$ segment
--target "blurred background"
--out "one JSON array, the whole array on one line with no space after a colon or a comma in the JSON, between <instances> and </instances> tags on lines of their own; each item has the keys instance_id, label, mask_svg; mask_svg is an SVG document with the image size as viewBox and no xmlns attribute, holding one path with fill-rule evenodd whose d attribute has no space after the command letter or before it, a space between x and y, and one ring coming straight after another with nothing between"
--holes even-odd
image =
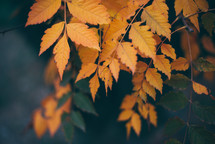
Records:
<instances>
[{"instance_id":1,"label":"blurred background","mask_svg":"<svg viewBox=\"0 0 215 144\"><path fill-rule=\"evenodd\" d=\"M50 27L49 22L39 25L31 26L24 28L30 8L34 1L32 0L0 0L0 31L5 31L5 33L0 33L0 120L0 144L50 144L67 143L60 128L53 138L50 137L48 133L39 140L32 129L25 130L31 120L32 113L40 104L41 100L52 92L52 88L46 85L44 81L44 71L52 52L51 48L41 56L38 56L40 46L41 38L46 28ZM131 75L121 71L118 84L114 83L112 91L108 93L107 98L104 93L104 87L100 92L100 96L95 103L96 110L100 116L96 116L84 114L84 118L86 123L86 131L85 133L77 129L74 136L73 144L110 144L159 144L163 143L167 138L163 133L164 125L168 118L177 115L185 119L186 121L187 109L182 110L177 113L173 113L166 110L159 106L157 106L158 116L158 127L154 128L151 124L150 128L145 121L142 124L141 136L137 137L132 130L130 140L126 140L126 134L125 123L116 121L120 112L119 108L122 100L125 95L132 92ZM203 29L201 24L201 34L193 33L191 34L193 43L192 47L196 57L215 56L214 37L209 37L209 34ZM204 84L215 92L214 84L215 84L214 74L212 73L205 75L201 73L196 75L195 80L200 83ZM186 47L184 51L181 47L183 47L183 32L178 32L172 38L172 44L179 56L186 55ZM173 1L167 0L173 18L174 18L174 6ZM214 104L209 97L199 97L197 99ZM182 140L184 135L184 129L174 136L181 140ZM211 8L215 8L213 0L208 0ZM215 129L214 126L208 126L211 130ZM189 88L185 94L189 96ZM192 116L192 120L198 123L202 122L196 121ZM12 28L14 30L8 31L7 30ZM179 27L181 23L177 23ZM171 22L175 19L170 19ZM176 29L177 27L172 28Z\"/></svg>"}]
</instances>

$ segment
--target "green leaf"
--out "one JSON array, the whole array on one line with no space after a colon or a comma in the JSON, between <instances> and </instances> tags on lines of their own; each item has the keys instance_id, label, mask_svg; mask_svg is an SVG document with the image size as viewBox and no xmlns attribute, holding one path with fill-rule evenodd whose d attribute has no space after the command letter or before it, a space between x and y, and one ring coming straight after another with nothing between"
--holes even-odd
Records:
<instances>
[{"instance_id":1,"label":"green leaf","mask_svg":"<svg viewBox=\"0 0 215 144\"><path fill-rule=\"evenodd\" d=\"M164 131L166 135L170 136L173 135L185 126L185 122L179 118L177 117L173 118L170 118L167 122L165 126L165 131Z\"/></svg>"},{"instance_id":2,"label":"green leaf","mask_svg":"<svg viewBox=\"0 0 215 144\"><path fill-rule=\"evenodd\" d=\"M215 65L203 58L199 58L198 60L194 61L194 65L195 69L199 71L208 72L215 71Z\"/></svg>"},{"instance_id":3,"label":"green leaf","mask_svg":"<svg viewBox=\"0 0 215 144\"><path fill-rule=\"evenodd\" d=\"M68 92L68 93L62 96L58 101L57 109L61 107L61 106L65 104L66 101L67 103L67 100L71 97L72 93L73 92Z\"/></svg>"},{"instance_id":4,"label":"green leaf","mask_svg":"<svg viewBox=\"0 0 215 144\"><path fill-rule=\"evenodd\" d=\"M74 125L79 128L85 132L85 123L83 118L80 112L76 111L72 111L70 116Z\"/></svg>"},{"instance_id":5,"label":"green leaf","mask_svg":"<svg viewBox=\"0 0 215 144\"><path fill-rule=\"evenodd\" d=\"M169 110L176 111L182 109L187 105L188 101L188 100L185 95L182 92L172 91L166 94L167 95L162 96L159 102L159 104L163 106L164 107Z\"/></svg>"},{"instance_id":6,"label":"green leaf","mask_svg":"<svg viewBox=\"0 0 215 144\"><path fill-rule=\"evenodd\" d=\"M172 75L170 80L166 80L164 83L174 88L179 89L185 89L187 88L190 83L191 85L191 83L190 79L186 76L182 74L174 74L176 75Z\"/></svg>"},{"instance_id":7,"label":"green leaf","mask_svg":"<svg viewBox=\"0 0 215 144\"><path fill-rule=\"evenodd\" d=\"M72 122L70 118L69 119L69 114L67 113L63 113L62 117L61 120L62 118L62 123L64 134L66 138L67 141L71 143L73 139L74 131L74 127Z\"/></svg>"},{"instance_id":8,"label":"green leaf","mask_svg":"<svg viewBox=\"0 0 215 144\"><path fill-rule=\"evenodd\" d=\"M208 32L210 35L211 37L212 35L212 33L215 27L215 14L210 12L205 13L207 14L202 15L201 20L202 18L202 23L204 27Z\"/></svg>"},{"instance_id":9,"label":"green leaf","mask_svg":"<svg viewBox=\"0 0 215 144\"><path fill-rule=\"evenodd\" d=\"M169 138L169 140L164 143L166 144L183 144L181 142L176 139L171 138L170 140Z\"/></svg>"},{"instance_id":10,"label":"green leaf","mask_svg":"<svg viewBox=\"0 0 215 144\"><path fill-rule=\"evenodd\" d=\"M215 106L205 106L199 105L199 104L198 102L194 102L193 104L192 102L192 110L198 118L209 123L210 123L214 124L215 120Z\"/></svg>"},{"instance_id":11,"label":"green leaf","mask_svg":"<svg viewBox=\"0 0 215 144\"><path fill-rule=\"evenodd\" d=\"M78 81L76 84L77 87L82 91L87 93L91 93L90 90L89 85L89 81L87 79L83 79L83 80Z\"/></svg>"},{"instance_id":12,"label":"green leaf","mask_svg":"<svg viewBox=\"0 0 215 144\"><path fill-rule=\"evenodd\" d=\"M76 93L73 98L74 102L75 105L83 111L94 114L94 115L98 115L97 114L93 105L90 99L85 95L81 93Z\"/></svg>"},{"instance_id":13,"label":"green leaf","mask_svg":"<svg viewBox=\"0 0 215 144\"><path fill-rule=\"evenodd\" d=\"M189 129L189 133L188 131L190 142L193 144L214 144L215 142L215 135L211 132L204 128L199 126L190 126Z\"/></svg>"}]
</instances>

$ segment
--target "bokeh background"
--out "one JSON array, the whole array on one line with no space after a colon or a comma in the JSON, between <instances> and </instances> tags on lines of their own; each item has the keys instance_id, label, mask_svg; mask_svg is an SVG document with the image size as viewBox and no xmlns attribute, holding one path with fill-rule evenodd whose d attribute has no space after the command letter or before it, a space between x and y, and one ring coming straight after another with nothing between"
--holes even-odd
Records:
<instances>
[{"instance_id":1,"label":"bokeh background","mask_svg":"<svg viewBox=\"0 0 215 144\"><path fill-rule=\"evenodd\" d=\"M0 34L0 113L0 144L62 144L66 143L62 130L60 129L52 139L47 132L43 139L38 139L32 129L25 130L31 119L32 112L39 106L42 99L52 92L52 90L49 86L45 85L44 78L44 71L49 59L51 55L52 49L48 50L46 53L39 57L38 55L40 46L41 38L46 28L51 27L46 23L25 28L24 27L30 7L34 1L32 0L0 0L0 31L2 31L13 28L14 30L3 33ZM164 125L168 118L177 115L185 119L186 121L187 109L182 110L177 113L170 112L157 105L158 117L158 125L157 129L152 126L148 127L147 123L143 121L141 134L138 138L133 131L129 140L126 140L126 134L125 123L116 121L120 111L119 108L122 100L124 96L132 91L131 75L122 72L120 75L119 82L113 86L113 91L109 92L107 97L104 93L104 88L100 92L100 96L96 101L95 106L99 116L84 114L86 125L86 133L76 129L73 144L144 144L162 144L167 138L163 133ZM203 74L200 74L194 78L197 81L208 86L213 91L215 91L214 81L214 77L211 77L209 81L204 78ZM172 39L172 43L177 53L181 56L183 56L183 52L180 46L181 33L176 33ZM213 53L204 49L204 44L199 46L200 52L200 56L205 56L210 55L215 56L215 53ZM203 36L209 36L204 29L197 36L200 43ZM169 7L173 17L174 13L173 1L167 0ZM183 139L184 131L182 130L176 136L179 140ZM196 98L211 103L212 103L209 97L200 97ZM214 37L210 38L212 42L211 49L215 51L214 44ZM215 8L213 0L209 0L210 6L211 8ZM215 129L214 126L208 126L211 130ZM189 88L184 94L189 95ZM199 123L192 116L192 121Z\"/></svg>"}]
</instances>

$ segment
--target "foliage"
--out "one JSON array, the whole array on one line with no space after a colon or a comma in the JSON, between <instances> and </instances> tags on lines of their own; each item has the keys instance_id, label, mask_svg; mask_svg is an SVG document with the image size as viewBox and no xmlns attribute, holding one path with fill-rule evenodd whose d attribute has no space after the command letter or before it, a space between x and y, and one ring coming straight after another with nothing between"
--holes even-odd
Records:
<instances>
[{"instance_id":1,"label":"foliage","mask_svg":"<svg viewBox=\"0 0 215 144\"><path fill-rule=\"evenodd\" d=\"M42 54L54 44L53 56L46 71L46 81L55 87L55 93L49 96L43 100L41 108L35 109L33 120L34 129L38 137L41 138L48 129L52 137L62 124L67 140L71 141L76 126L85 132L85 124L80 110L86 112L97 115L92 103L88 96L91 92L93 102L96 100L98 89L104 84L106 93L112 89L113 81L118 81L120 72L122 70L132 74L133 92L125 96L120 107L122 111L119 115L118 121L126 121L127 137L129 137L132 128L137 135L141 134L142 118L157 127L157 116L156 107L153 101L157 102L161 105L170 110L177 111L186 107L188 103L191 106L194 112L200 119L214 123L214 113L211 107L202 107L196 103L192 102L192 93L189 99L181 91L192 85L193 91L197 94L201 94L210 95L210 90L193 80L193 66L197 71L206 72L210 72L215 70L214 63L202 58L196 60L192 55L191 44L189 40L191 31L200 31L198 17L199 13L206 12L210 9L206 0L175 0L175 4L176 20L172 23L169 22L169 9L165 0L76 0L37 0L31 8L26 26L42 23L55 16L57 12L64 14L64 20L59 19L49 28L45 32L42 39L39 56ZM171 38L172 34L186 28L188 49L184 50L186 58L177 56L174 49L171 45ZM195 126L191 126L188 117L187 126L191 143L205 143L204 138L208 139L207 143L214 139L214 135L202 128ZM166 134L170 134L175 133L185 125L185 121L178 118L173 118L168 121L166 127ZM213 17L214 13L206 13L202 18L203 23L211 36L214 22L206 23L207 17ZM181 18L184 26L172 32L173 24ZM163 89L165 85L178 89L164 94ZM191 70L191 77L189 78L180 71ZM182 143L175 139L170 139L165 143ZM163 94L159 101L155 96L159 94ZM66 78L65 73L69 72L69 76ZM56 67L53 62L55 60Z\"/></svg>"}]
</instances>

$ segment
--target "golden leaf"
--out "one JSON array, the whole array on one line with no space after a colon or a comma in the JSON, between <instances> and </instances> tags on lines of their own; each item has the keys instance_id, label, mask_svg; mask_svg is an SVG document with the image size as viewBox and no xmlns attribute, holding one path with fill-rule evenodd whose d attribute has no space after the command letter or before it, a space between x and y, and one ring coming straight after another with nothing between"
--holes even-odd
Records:
<instances>
[{"instance_id":1,"label":"golden leaf","mask_svg":"<svg viewBox=\"0 0 215 144\"><path fill-rule=\"evenodd\" d=\"M166 3L166 0L154 0L152 4L153 9L154 9L161 12L168 20L168 11L169 9Z\"/></svg>"},{"instance_id":2,"label":"golden leaf","mask_svg":"<svg viewBox=\"0 0 215 144\"><path fill-rule=\"evenodd\" d=\"M157 126L157 112L155 111L155 107L153 105L149 104L148 103L149 109L149 115L150 123L151 123L155 126Z\"/></svg>"},{"instance_id":3,"label":"golden leaf","mask_svg":"<svg viewBox=\"0 0 215 144\"><path fill-rule=\"evenodd\" d=\"M98 42L98 38L96 36L95 32L93 30L89 29L88 30L88 26L84 24L80 23L71 23L66 25L67 31L69 38L77 44L82 44L82 45L87 47L96 49L100 51L99 43Z\"/></svg>"},{"instance_id":4,"label":"golden leaf","mask_svg":"<svg viewBox=\"0 0 215 144\"><path fill-rule=\"evenodd\" d=\"M103 43L102 48L103 48L101 54L100 53L100 58L99 62L101 62L105 60L111 56L116 49L118 47L115 45L118 45L118 42L114 41L105 41L107 42Z\"/></svg>"},{"instance_id":5,"label":"golden leaf","mask_svg":"<svg viewBox=\"0 0 215 144\"><path fill-rule=\"evenodd\" d=\"M145 79L142 84L142 89L150 96L155 100L156 98L156 92L154 87L149 84Z\"/></svg>"},{"instance_id":6,"label":"golden leaf","mask_svg":"<svg viewBox=\"0 0 215 144\"><path fill-rule=\"evenodd\" d=\"M31 8L31 10L28 15L28 19L26 25L26 26L30 25L37 24L44 22L50 18L57 12L61 5L61 0L37 0L37 1Z\"/></svg>"},{"instance_id":7,"label":"golden leaf","mask_svg":"<svg viewBox=\"0 0 215 144\"><path fill-rule=\"evenodd\" d=\"M54 81L58 75L58 71L56 65L54 61L54 57L52 57L49 61L45 69L45 74L44 75L45 79L45 83L49 85L54 83Z\"/></svg>"},{"instance_id":8,"label":"golden leaf","mask_svg":"<svg viewBox=\"0 0 215 144\"><path fill-rule=\"evenodd\" d=\"M118 60L117 59L113 59L109 66L111 73L112 73L114 78L115 78L115 79L117 83L119 75L120 69L120 64Z\"/></svg>"},{"instance_id":9,"label":"golden leaf","mask_svg":"<svg viewBox=\"0 0 215 144\"><path fill-rule=\"evenodd\" d=\"M100 87L100 85L97 73L95 73L95 74L91 80L89 81L89 85L92 96L93 101L95 101L95 97L99 87Z\"/></svg>"},{"instance_id":10,"label":"golden leaf","mask_svg":"<svg viewBox=\"0 0 215 144\"><path fill-rule=\"evenodd\" d=\"M137 22L133 24L129 33L129 38L132 39L132 42L136 48L137 46L138 48L139 49L141 53L143 53L147 56L151 57L153 59L155 58L156 52L156 46L155 48L156 42L153 37L153 33L147 30L151 29L148 27L150 26L140 26L140 24L141 23Z\"/></svg>"},{"instance_id":11,"label":"golden leaf","mask_svg":"<svg viewBox=\"0 0 215 144\"><path fill-rule=\"evenodd\" d=\"M188 60L182 57L179 57L179 58L172 62L171 64L171 68L172 70L181 71L186 71L189 67L189 62L187 61Z\"/></svg>"},{"instance_id":12,"label":"golden leaf","mask_svg":"<svg viewBox=\"0 0 215 144\"><path fill-rule=\"evenodd\" d=\"M148 68L148 69L145 76L146 76L146 79L150 84L151 85L160 91L162 95L163 80L161 79L161 75L159 74L155 68Z\"/></svg>"},{"instance_id":13,"label":"golden leaf","mask_svg":"<svg viewBox=\"0 0 215 144\"><path fill-rule=\"evenodd\" d=\"M126 123L126 128L127 140L129 138L131 129L131 121L130 121Z\"/></svg>"},{"instance_id":14,"label":"golden leaf","mask_svg":"<svg viewBox=\"0 0 215 144\"><path fill-rule=\"evenodd\" d=\"M171 67L170 63L168 59L166 59L164 55L156 55L156 61L153 61L153 63L155 67L156 68L168 76L169 80L171 76Z\"/></svg>"},{"instance_id":15,"label":"golden leaf","mask_svg":"<svg viewBox=\"0 0 215 144\"><path fill-rule=\"evenodd\" d=\"M163 16L161 11L154 10L153 7L149 6L146 8L145 8L141 16L142 21L145 22L146 20L146 24L150 26L151 27L151 31L153 32L157 32L158 35L161 35L166 36L170 41L171 35L171 29L170 31L171 26L168 22L168 20L164 15Z\"/></svg>"},{"instance_id":16,"label":"golden leaf","mask_svg":"<svg viewBox=\"0 0 215 144\"><path fill-rule=\"evenodd\" d=\"M107 95L108 87L111 89L112 89L112 84L113 80L112 75L108 67L105 66L105 68L100 67L100 70L98 70L102 72L98 73L101 75L99 75L102 80L105 84L105 88L106 92Z\"/></svg>"},{"instance_id":17,"label":"golden leaf","mask_svg":"<svg viewBox=\"0 0 215 144\"><path fill-rule=\"evenodd\" d=\"M121 112L117 120L120 121L125 121L131 118L132 114L134 113L133 110L127 109L129 110L125 110Z\"/></svg>"},{"instance_id":18,"label":"golden leaf","mask_svg":"<svg viewBox=\"0 0 215 144\"><path fill-rule=\"evenodd\" d=\"M134 72L138 73L142 73L145 72L148 67L148 66L145 62L139 61L136 66L136 71Z\"/></svg>"},{"instance_id":19,"label":"golden leaf","mask_svg":"<svg viewBox=\"0 0 215 144\"><path fill-rule=\"evenodd\" d=\"M169 44L162 44L161 48L161 52L165 55L173 59L174 61L176 58L175 49Z\"/></svg>"},{"instance_id":20,"label":"golden leaf","mask_svg":"<svg viewBox=\"0 0 215 144\"><path fill-rule=\"evenodd\" d=\"M70 49L67 39L66 32L63 36L58 42L54 48L53 53L54 54L55 54L54 58L56 62L57 67L61 78L62 79L65 68L68 62L68 61L70 54Z\"/></svg>"},{"instance_id":21,"label":"golden leaf","mask_svg":"<svg viewBox=\"0 0 215 144\"><path fill-rule=\"evenodd\" d=\"M124 42L120 44L119 45L117 49L117 54L123 64L127 65L131 70L134 74L136 68L137 58L137 52L134 47L132 47L131 43L127 42Z\"/></svg>"},{"instance_id":22,"label":"golden leaf","mask_svg":"<svg viewBox=\"0 0 215 144\"><path fill-rule=\"evenodd\" d=\"M203 11L207 11L209 7L207 0L195 0L196 3L199 9L201 9Z\"/></svg>"},{"instance_id":23,"label":"golden leaf","mask_svg":"<svg viewBox=\"0 0 215 144\"><path fill-rule=\"evenodd\" d=\"M134 106L136 102L137 97L136 97L132 95L126 95L123 100L122 105L121 103L120 109L132 109Z\"/></svg>"},{"instance_id":24,"label":"golden leaf","mask_svg":"<svg viewBox=\"0 0 215 144\"><path fill-rule=\"evenodd\" d=\"M140 117L137 113L133 113L132 117L131 118L131 125L133 128L135 132L138 136L140 135L141 127L141 121Z\"/></svg>"},{"instance_id":25,"label":"golden leaf","mask_svg":"<svg viewBox=\"0 0 215 144\"><path fill-rule=\"evenodd\" d=\"M64 22L60 22L60 23L55 24L50 28L46 30L44 36L42 37L42 41L40 46L41 46L39 55L40 55L45 51L58 39L62 32L64 27Z\"/></svg>"},{"instance_id":26,"label":"golden leaf","mask_svg":"<svg viewBox=\"0 0 215 144\"><path fill-rule=\"evenodd\" d=\"M192 83L193 89L197 94L203 94L208 95L208 91L206 87L198 83L193 81Z\"/></svg>"},{"instance_id":27,"label":"golden leaf","mask_svg":"<svg viewBox=\"0 0 215 144\"><path fill-rule=\"evenodd\" d=\"M81 45L78 47L78 53L81 60L82 64L93 63L95 62L98 56L98 50L91 48L85 47Z\"/></svg>"},{"instance_id":28,"label":"golden leaf","mask_svg":"<svg viewBox=\"0 0 215 144\"><path fill-rule=\"evenodd\" d=\"M79 72L79 73L76 79L75 83L82 79L83 79L88 77L96 71L97 67L97 65L93 63L89 63L87 64L83 64L80 71Z\"/></svg>"},{"instance_id":29,"label":"golden leaf","mask_svg":"<svg viewBox=\"0 0 215 144\"><path fill-rule=\"evenodd\" d=\"M72 0L72 2L67 2L68 8L71 14L75 17L76 17L83 22L86 23L86 22L92 24L96 25L99 24L106 24L110 23L109 15L106 9L103 5L100 4L100 0Z\"/></svg>"},{"instance_id":30,"label":"golden leaf","mask_svg":"<svg viewBox=\"0 0 215 144\"><path fill-rule=\"evenodd\" d=\"M47 129L47 124L46 120L42 115L42 111L41 109L37 109L37 111L36 109L33 115L33 127L35 131L38 138L41 138L45 133Z\"/></svg>"}]
</instances>

